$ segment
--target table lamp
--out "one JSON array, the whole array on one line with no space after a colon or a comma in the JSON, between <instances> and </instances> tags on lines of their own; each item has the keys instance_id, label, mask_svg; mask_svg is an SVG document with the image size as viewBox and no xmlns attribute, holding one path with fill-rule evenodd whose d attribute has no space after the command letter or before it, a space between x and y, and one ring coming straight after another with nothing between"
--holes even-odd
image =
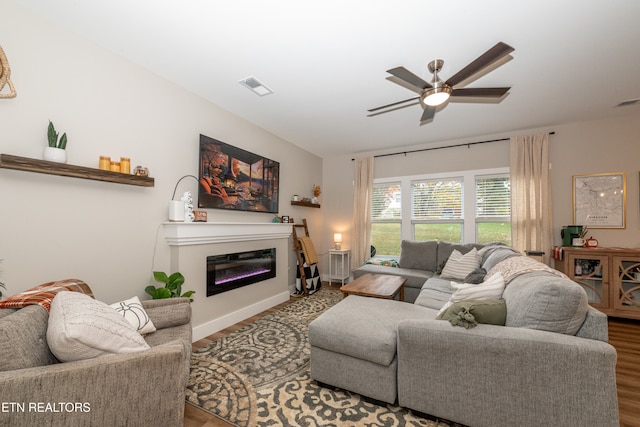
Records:
<instances>
[{"instance_id":1,"label":"table lamp","mask_svg":"<svg viewBox=\"0 0 640 427\"><path fill-rule=\"evenodd\" d=\"M334 241L334 246L335 250L341 250L342 236L342 234L340 233L334 233L333 239Z\"/></svg>"}]
</instances>

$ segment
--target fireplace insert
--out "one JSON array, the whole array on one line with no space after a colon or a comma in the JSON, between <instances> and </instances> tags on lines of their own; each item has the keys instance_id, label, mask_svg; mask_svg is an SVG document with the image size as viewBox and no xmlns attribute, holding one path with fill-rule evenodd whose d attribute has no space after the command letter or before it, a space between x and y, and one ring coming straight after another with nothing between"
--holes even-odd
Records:
<instances>
[{"instance_id":1,"label":"fireplace insert","mask_svg":"<svg viewBox=\"0 0 640 427\"><path fill-rule=\"evenodd\" d=\"M220 293L272 278L276 276L276 248L251 251L212 256L207 256L207 297Z\"/></svg>"}]
</instances>

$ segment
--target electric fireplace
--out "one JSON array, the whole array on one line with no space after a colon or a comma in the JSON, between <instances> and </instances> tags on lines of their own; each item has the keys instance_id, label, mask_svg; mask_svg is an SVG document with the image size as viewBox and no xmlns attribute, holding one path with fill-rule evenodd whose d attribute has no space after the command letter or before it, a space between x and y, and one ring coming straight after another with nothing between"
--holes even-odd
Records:
<instances>
[{"instance_id":1,"label":"electric fireplace","mask_svg":"<svg viewBox=\"0 0 640 427\"><path fill-rule=\"evenodd\" d=\"M272 278L276 276L276 248L266 249L212 256L207 256L207 297L241 287Z\"/></svg>"}]
</instances>

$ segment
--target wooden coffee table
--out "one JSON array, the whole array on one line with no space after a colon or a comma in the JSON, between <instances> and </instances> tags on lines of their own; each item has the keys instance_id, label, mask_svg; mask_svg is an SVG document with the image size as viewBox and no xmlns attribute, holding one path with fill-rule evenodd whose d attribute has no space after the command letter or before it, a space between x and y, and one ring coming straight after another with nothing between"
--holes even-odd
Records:
<instances>
[{"instance_id":1,"label":"wooden coffee table","mask_svg":"<svg viewBox=\"0 0 640 427\"><path fill-rule=\"evenodd\" d=\"M343 293L343 296L354 295L387 299L392 299L399 294L399 300L404 302L404 286L406 279L402 277L398 276L382 274L372 274L368 273L341 287L340 289Z\"/></svg>"}]
</instances>

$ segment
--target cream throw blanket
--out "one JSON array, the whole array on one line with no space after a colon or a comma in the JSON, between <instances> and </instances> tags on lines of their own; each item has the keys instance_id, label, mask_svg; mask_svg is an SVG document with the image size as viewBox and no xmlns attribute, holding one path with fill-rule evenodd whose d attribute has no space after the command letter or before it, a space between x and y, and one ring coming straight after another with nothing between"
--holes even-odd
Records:
<instances>
[{"instance_id":1,"label":"cream throw blanket","mask_svg":"<svg viewBox=\"0 0 640 427\"><path fill-rule=\"evenodd\" d=\"M540 271L550 273L563 278L568 278L566 275L532 258L524 256L514 256L498 263L489 271L485 277L485 281L498 272L502 273L506 286L515 278L523 274Z\"/></svg>"}]
</instances>

